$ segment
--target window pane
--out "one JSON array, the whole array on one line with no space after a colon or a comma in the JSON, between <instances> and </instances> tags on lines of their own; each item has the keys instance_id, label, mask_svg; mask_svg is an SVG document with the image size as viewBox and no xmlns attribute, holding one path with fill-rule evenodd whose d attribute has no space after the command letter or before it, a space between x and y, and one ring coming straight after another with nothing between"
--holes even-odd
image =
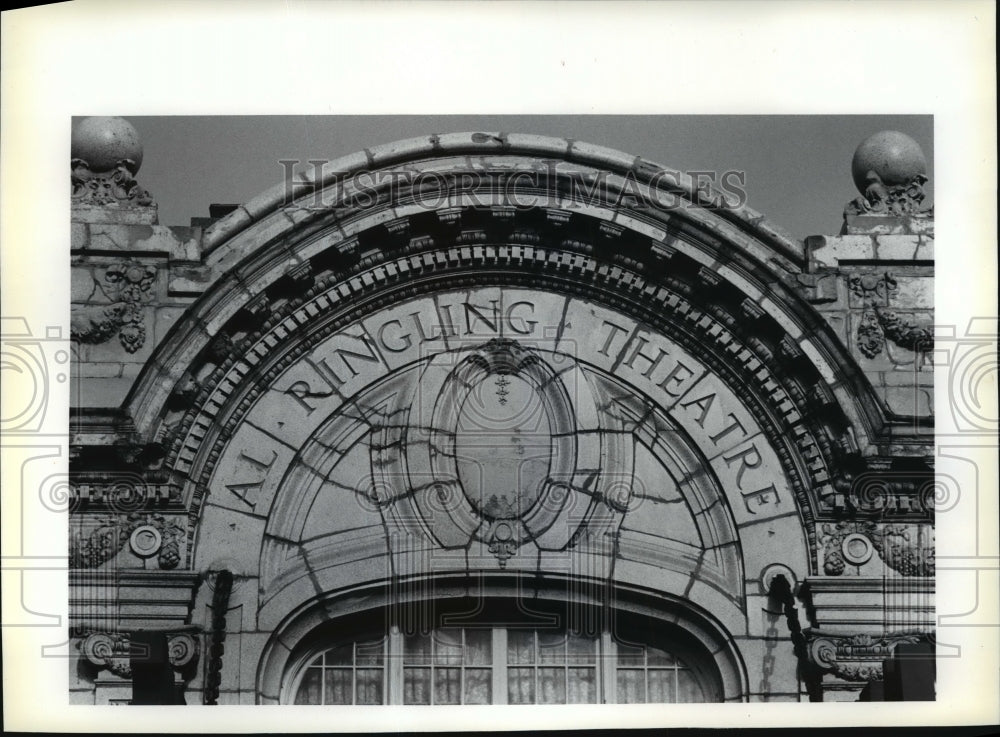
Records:
<instances>
[{"instance_id":1,"label":"window pane","mask_svg":"<svg viewBox=\"0 0 1000 737\"><path fill-rule=\"evenodd\" d=\"M461 668L437 668L434 673L435 688L434 695L434 704L457 704L461 703Z\"/></svg>"},{"instance_id":2,"label":"window pane","mask_svg":"<svg viewBox=\"0 0 1000 737\"><path fill-rule=\"evenodd\" d=\"M353 648L353 644L346 644L334 648L326 652L325 657L325 665L344 665L348 666L352 665Z\"/></svg>"},{"instance_id":3,"label":"window pane","mask_svg":"<svg viewBox=\"0 0 1000 737\"><path fill-rule=\"evenodd\" d=\"M384 643L383 639L373 641L357 643L355 656L357 665L382 665L384 654Z\"/></svg>"},{"instance_id":4,"label":"window pane","mask_svg":"<svg viewBox=\"0 0 1000 737\"><path fill-rule=\"evenodd\" d=\"M538 634L539 656L539 662L546 663L565 663L566 657L566 634L558 632L550 632L540 631Z\"/></svg>"},{"instance_id":5,"label":"window pane","mask_svg":"<svg viewBox=\"0 0 1000 737\"><path fill-rule=\"evenodd\" d=\"M430 678L431 672L429 668L416 668L408 667L404 669L404 704L430 704Z\"/></svg>"},{"instance_id":6,"label":"window pane","mask_svg":"<svg viewBox=\"0 0 1000 737\"><path fill-rule=\"evenodd\" d=\"M650 669L647 676L648 682L648 699L650 703L673 703L675 700L674 677L675 671L672 669Z\"/></svg>"},{"instance_id":7,"label":"window pane","mask_svg":"<svg viewBox=\"0 0 1000 737\"><path fill-rule=\"evenodd\" d=\"M404 664L430 664L430 659L431 647L429 635L406 635L404 639Z\"/></svg>"},{"instance_id":8,"label":"window pane","mask_svg":"<svg viewBox=\"0 0 1000 737\"><path fill-rule=\"evenodd\" d=\"M508 650L507 655L508 663L515 664L528 664L534 662L534 634L532 631L518 630L508 630Z\"/></svg>"},{"instance_id":9,"label":"window pane","mask_svg":"<svg viewBox=\"0 0 1000 737\"><path fill-rule=\"evenodd\" d=\"M645 703L645 686L644 671L640 669L618 669L617 674L617 681L616 685L617 689L616 699L618 703Z\"/></svg>"},{"instance_id":10,"label":"window pane","mask_svg":"<svg viewBox=\"0 0 1000 737\"><path fill-rule=\"evenodd\" d=\"M564 668L559 668L539 668L538 678L539 684L539 696L538 703L549 704L566 704L566 674Z\"/></svg>"},{"instance_id":11,"label":"window pane","mask_svg":"<svg viewBox=\"0 0 1000 737\"><path fill-rule=\"evenodd\" d=\"M356 703L368 705L383 703L383 672L381 669L369 668L359 668L356 672Z\"/></svg>"},{"instance_id":12,"label":"window pane","mask_svg":"<svg viewBox=\"0 0 1000 737\"><path fill-rule=\"evenodd\" d=\"M703 691L700 685L690 670L682 669L677 672L678 682L678 694L677 701L683 703L699 702L704 702L705 696Z\"/></svg>"},{"instance_id":13,"label":"window pane","mask_svg":"<svg viewBox=\"0 0 1000 737\"><path fill-rule=\"evenodd\" d=\"M492 700L491 688L492 682L492 673L490 669L466 669L465 674L465 688L464 703L469 704L490 704Z\"/></svg>"},{"instance_id":14,"label":"window pane","mask_svg":"<svg viewBox=\"0 0 1000 737\"><path fill-rule=\"evenodd\" d=\"M460 665L462 662L462 630L439 630L434 633L434 662L437 664L449 664Z\"/></svg>"},{"instance_id":15,"label":"window pane","mask_svg":"<svg viewBox=\"0 0 1000 737\"><path fill-rule=\"evenodd\" d=\"M588 668L568 668L568 694L567 703L596 703L596 667Z\"/></svg>"},{"instance_id":16,"label":"window pane","mask_svg":"<svg viewBox=\"0 0 1000 737\"><path fill-rule=\"evenodd\" d=\"M471 665L489 665L492 661L492 632L489 630L466 630L466 639L465 663Z\"/></svg>"},{"instance_id":17,"label":"window pane","mask_svg":"<svg viewBox=\"0 0 1000 737\"><path fill-rule=\"evenodd\" d=\"M535 703L534 685L534 668L508 668L508 703L513 704L531 704Z\"/></svg>"},{"instance_id":18,"label":"window pane","mask_svg":"<svg viewBox=\"0 0 1000 737\"><path fill-rule=\"evenodd\" d=\"M567 657L570 663L591 663L595 662L596 650L596 639L584 637L576 635L570 635L567 640L568 653Z\"/></svg>"},{"instance_id":19,"label":"window pane","mask_svg":"<svg viewBox=\"0 0 1000 737\"><path fill-rule=\"evenodd\" d=\"M352 704L352 670L349 668L327 668L325 671L325 684L326 688L325 699L325 704Z\"/></svg>"},{"instance_id":20,"label":"window pane","mask_svg":"<svg viewBox=\"0 0 1000 737\"><path fill-rule=\"evenodd\" d=\"M322 704L321 699L322 669L318 668L308 668L305 673L295 697L295 704Z\"/></svg>"},{"instance_id":21,"label":"window pane","mask_svg":"<svg viewBox=\"0 0 1000 737\"><path fill-rule=\"evenodd\" d=\"M626 666L641 666L645 665L644 650L642 647L626 645L617 641L617 658L619 665Z\"/></svg>"},{"instance_id":22,"label":"window pane","mask_svg":"<svg viewBox=\"0 0 1000 737\"><path fill-rule=\"evenodd\" d=\"M661 666L674 665L676 661L672 655L664 650L647 645L646 650L648 662L649 666Z\"/></svg>"}]
</instances>

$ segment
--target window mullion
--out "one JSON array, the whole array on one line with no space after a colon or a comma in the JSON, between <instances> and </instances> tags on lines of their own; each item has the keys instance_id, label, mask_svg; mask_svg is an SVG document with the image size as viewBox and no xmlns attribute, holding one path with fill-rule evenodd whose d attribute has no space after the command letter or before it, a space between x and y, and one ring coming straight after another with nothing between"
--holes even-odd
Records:
<instances>
[{"instance_id":1,"label":"window mullion","mask_svg":"<svg viewBox=\"0 0 1000 737\"><path fill-rule=\"evenodd\" d=\"M459 666L460 674L460 684L459 703L464 705L465 701L466 653L466 630L464 627L460 632L461 653Z\"/></svg>"},{"instance_id":2,"label":"window mullion","mask_svg":"<svg viewBox=\"0 0 1000 737\"><path fill-rule=\"evenodd\" d=\"M387 638L386 669L388 675L386 687L387 692L385 700L387 704L403 704L403 640L400 630L396 625L392 625L389 630L389 634Z\"/></svg>"},{"instance_id":3,"label":"window mullion","mask_svg":"<svg viewBox=\"0 0 1000 737\"><path fill-rule=\"evenodd\" d=\"M617 650L610 632L602 629L600 641L600 676L603 683L603 703L617 703L616 686L616 670Z\"/></svg>"},{"instance_id":4,"label":"window mullion","mask_svg":"<svg viewBox=\"0 0 1000 737\"><path fill-rule=\"evenodd\" d=\"M502 627L494 627L492 631L492 696L491 703L496 704L508 704L507 695L508 691L507 678L507 630Z\"/></svg>"}]
</instances>

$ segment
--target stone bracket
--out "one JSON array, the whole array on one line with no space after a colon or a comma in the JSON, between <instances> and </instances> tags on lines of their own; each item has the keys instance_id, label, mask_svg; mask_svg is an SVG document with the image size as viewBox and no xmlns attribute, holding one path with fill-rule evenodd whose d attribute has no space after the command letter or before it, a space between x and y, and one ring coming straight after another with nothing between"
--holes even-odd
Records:
<instances>
[{"instance_id":1,"label":"stone bracket","mask_svg":"<svg viewBox=\"0 0 1000 737\"><path fill-rule=\"evenodd\" d=\"M895 647L902 643L916 643L927 639L929 635L918 630L887 633L879 635L836 632L807 627L803 631L807 644L807 654L810 663L823 671L828 672L845 681L859 682L882 681L884 676L883 661L892 657Z\"/></svg>"},{"instance_id":2,"label":"stone bracket","mask_svg":"<svg viewBox=\"0 0 1000 737\"><path fill-rule=\"evenodd\" d=\"M130 632L114 632L92 631L84 635L78 643L79 649L89 662L99 668L106 668L121 678L132 678L132 656L137 654L134 650ZM180 672L186 671L197 663L200 651L199 637L194 632L166 632L168 660L172 668Z\"/></svg>"}]
</instances>

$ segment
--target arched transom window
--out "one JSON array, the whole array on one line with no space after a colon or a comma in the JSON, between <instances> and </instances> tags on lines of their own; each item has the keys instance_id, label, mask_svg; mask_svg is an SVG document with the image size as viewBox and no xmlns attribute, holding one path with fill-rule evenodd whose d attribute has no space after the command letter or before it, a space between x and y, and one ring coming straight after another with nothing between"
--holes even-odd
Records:
<instances>
[{"instance_id":1,"label":"arched transom window","mask_svg":"<svg viewBox=\"0 0 1000 737\"><path fill-rule=\"evenodd\" d=\"M361 638L327 647L306 660L294 676L291 690L294 704L416 704L434 705L489 704L661 703L702 702L718 699L710 677L670 650L666 643L627 642L629 635L604 631L589 635L563 630L502 626L442 627L426 633L404 634L393 627L387 635Z\"/></svg>"}]
</instances>

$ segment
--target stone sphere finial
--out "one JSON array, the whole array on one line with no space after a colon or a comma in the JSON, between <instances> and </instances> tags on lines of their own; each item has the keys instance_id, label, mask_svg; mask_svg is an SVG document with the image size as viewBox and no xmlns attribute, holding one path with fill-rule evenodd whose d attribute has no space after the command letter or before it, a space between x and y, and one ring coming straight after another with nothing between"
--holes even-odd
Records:
<instances>
[{"instance_id":1,"label":"stone sphere finial","mask_svg":"<svg viewBox=\"0 0 1000 737\"><path fill-rule=\"evenodd\" d=\"M871 171L875 174L882 185L890 188L907 185L920 175L926 177L927 163L924 153L917 142L906 134L896 131L881 131L870 136L859 145L854 154L852 162L852 174L855 185L863 195L872 184Z\"/></svg>"},{"instance_id":2,"label":"stone sphere finial","mask_svg":"<svg viewBox=\"0 0 1000 737\"><path fill-rule=\"evenodd\" d=\"M122 161L131 162L129 168L133 175L139 170L142 162L143 150L138 133L132 124L120 117L85 117L73 127L71 142L71 158L84 161L91 172L110 172Z\"/></svg>"}]
</instances>

